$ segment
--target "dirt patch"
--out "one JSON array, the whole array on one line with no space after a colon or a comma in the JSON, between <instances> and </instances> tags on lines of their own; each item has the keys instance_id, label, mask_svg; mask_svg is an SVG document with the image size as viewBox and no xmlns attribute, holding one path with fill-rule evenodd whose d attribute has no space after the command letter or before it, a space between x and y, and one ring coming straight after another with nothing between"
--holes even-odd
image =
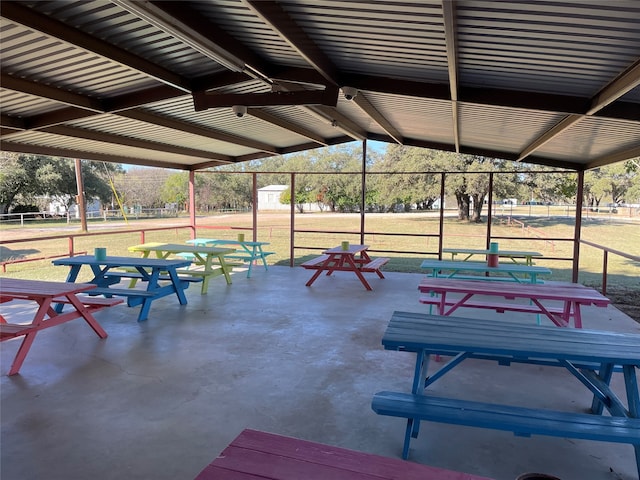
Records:
<instances>
[{"instance_id":1,"label":"dirt patch","mask_svg":"<svg viewBox=\"0 0 640 480\"><path fill-rule=\"evenodd\" d=\"M640 323L640 290L628 288L622 286L608 287L606 296L609 298L614 306L632 318L637 322Z\"/></svg>"}]
</instances>

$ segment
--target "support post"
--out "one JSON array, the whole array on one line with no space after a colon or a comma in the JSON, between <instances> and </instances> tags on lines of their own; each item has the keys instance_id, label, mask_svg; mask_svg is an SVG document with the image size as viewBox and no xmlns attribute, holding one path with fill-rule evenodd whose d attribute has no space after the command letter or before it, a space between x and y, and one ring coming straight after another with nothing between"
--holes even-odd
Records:
<instances>
[{"instance_id":1,"label":"support post","mask_svg":"<svg viewBox=\"0 0 640 480\"><path fill-rule=\"evenodd\" d=\"M81 166L81 161L78 157L75 160L75 168L77 188L77 203L80 217L81 225L81 232L88 232L87 224L86 213L86 202L84 190L84 186L82 173Z\"/></svg>"},{"instance_id":2,"label":"support post","mask_svg":"<svg viewBox=\"0 0 640 480\"><path fill-rule=\"evenodd\" d=\"M581 225L584 190L584 171L579 171L577 179L576 208L574 234L574 240L572 274L572 283L578 283L579 271L579 258L581 234Z\"/></svg>"}]
</instances>

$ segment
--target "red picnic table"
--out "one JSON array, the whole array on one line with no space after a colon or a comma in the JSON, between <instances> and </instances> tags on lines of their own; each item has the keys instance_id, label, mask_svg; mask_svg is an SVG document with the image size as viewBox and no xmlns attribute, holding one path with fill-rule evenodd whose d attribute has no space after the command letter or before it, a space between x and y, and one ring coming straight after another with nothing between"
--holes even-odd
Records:
<instances>
[{"instance_id":1,"label":"red picnic table","mask_svg":"<svg viewBox=\"0 0 640 480\"><path fill-rule=\"evenodd\" d=\"M254 480L259 478L265 480L325 480L330 479L353 480L374 479L433 480L491 480L487 478L473 475L355 451L303 440L249 429L245 429L222 453L197 476L195 480Z\"/></svg>"},{"instance_id":2,"label":"red picnic table","mask_svg":"<svg viewBox=\"0 0 640 480\"><path fill-rule=\"evenodd\" d=\"M16 300L25 300L37 303L38 307L30 323L15 323L7 322L8 314L0 315L0 341L10 340L17 337L24 336L8 374L13 375L18 373L39 331L78 318L83 318L100 338L106 338L107 334L93 316L93 312L117 304L122 303L123 299L80 296L76 294L96 289L96 285L83 283L57 282L2 278L0 282L0 301L4 303ZM65 313L58 313L54 307L58 304L67 304L73 308Z\"/></svg>"},{"instance_id":3,"label":"red picnic table","mask_svg":"<svg viewBox=\"0 0 640 480\"><path fill-rule=\"evenodd\" d=\"M340 246L329 249L323 252L323 255L302 263L301 266L306 269L317 270L306 284L306 286L311 286L320 275L325 271L327 276L331 275L334 271L343 271L352 272L356 275L367 290L373 290L362 273L375 273L381 278L385 278L380 269L384 265L389 261L389 258L380 258L371 259L367 253L368 245L351 245Z\"/></svg>"}]
</instances>

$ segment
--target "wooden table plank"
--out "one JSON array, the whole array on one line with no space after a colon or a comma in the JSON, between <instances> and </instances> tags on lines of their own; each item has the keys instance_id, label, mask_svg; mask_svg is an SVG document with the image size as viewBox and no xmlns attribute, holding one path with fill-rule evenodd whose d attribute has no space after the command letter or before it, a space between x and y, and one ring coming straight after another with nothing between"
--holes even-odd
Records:
<instances>
[{"instance_id":1,"label":"wooden table plank","mask_svg":"<svg viewBox=\"0 0 640 480\"><path fill-rule=\"evenodd\" d=\"M252 480L257 479L268 480L377 480L392 479L415 480L490 480L484 477L399 460L269 433L246 429L208 466L197 476L195 480Z\"/></svg>"},{"instance_id":2,"label":"wooden table plank","mask_svg":"<svg viewBox=\"0 0 640 480\"><path fill-rule=\"evenodd\" d=\"M582 361L640 365L640 335L636 334L580 329L567 329L548 326L528 325L492 320L452 317L395 311L382 340L385 349L409 351L418 351L428 348L447 350L458 348L462 343L470 350L479 353L541 358L569 358Z\"/></svg>"}]
</instances>

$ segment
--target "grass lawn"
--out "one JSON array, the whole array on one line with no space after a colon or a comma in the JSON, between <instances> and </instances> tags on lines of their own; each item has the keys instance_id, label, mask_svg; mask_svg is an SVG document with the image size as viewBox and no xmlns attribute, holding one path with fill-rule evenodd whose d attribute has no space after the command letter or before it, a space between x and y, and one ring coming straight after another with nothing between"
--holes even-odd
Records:
<instances>
[{"instance_id":1,"label":"grass lawn","mask_svg":"<svg viewBox=\"0 0 640 480\"><path fill-rule=\"evenodd\" d=\"M437 256L438 247L438 218L434 213L409 214L367 214L365 228L368 233L364 240L373 252L393 258L386 268L392 271L418 272L421 259ZM520 216L525 225L524 229L519 225L507 225L496 220L492 226L492 237L507 237L498 240L501 249L538 251L548 258L573 258L574 219L563 217L534 217ZM295 264L316 255L323 249L337 245L344 240L359 244L360 215L356 214L305 213L296 215L295 252ZM68 250L68 237L38 241L38 237L78 234L77 225L33 225L29 228L2 230L2 240L29 238L29 242L0 247L0 261L65 254ZM110 254L129 255L127 247L142 242L141 233L116 233L126 229L180 226L186 226L188 218L139 220L125 223L97 222L89 224L89 231L95 234L104 231L110 234L74 238L74 252L91 251L97 246L107 247ZM582 238L633 255L640 255L640 223L611 220L587 220L583 221ZM268 249L277 253L269 258L274 263L289 265L290 218L288 214L262 214L258 214L258 240L270 242ZM445 217L443 247L485 248L487 225L459 222L453 217ZM197 218L198 237L235 238L241 228L251 229L251 214L228 214ZM582 244L580 272L590 284L601 280L603 254L598 249ZM611 254L608 263L609 283L628 283L638 276L638 264ZM189 228L173 228L169 230L145 233L145 241L182 243L189 238ZM47 275L44 271L51 263L47 261L9 265L7 275ZM543 260L536 262L554 270L553 279L570 280L571 264L569 260ZM352 233L315 233L319 231ZM399 253L389 253L390 249Z\"/></svg>"},{"instance_id":2,"label":"grass lawn","mask_svg":"<svg viewBox=\"0 0 640 480\"><path fill-rule=\"evenodd\" d=\"M392 258L385 268L389 271L419 272L422 259L437 257L439 220L436 213L403 213L399 214L366 214L365 240L374 256L386 256ZM517 219L524 223L507 225L498 208L492 227L492 237L505 237L498 240L501 249L537 251L547 257L536 261L537 265L546 266L553 271L550 280L570 281L572 268L574 219L566 216L528 216L526 207L519 207ZM146 232L145 242L184 243L189 237L188 218L179 218L130 221L129 224L97 221L89 223L89 231L100 235L74 238L74 252L92 252L95 247L106 247L111 255L132 255L126 248L142 242L141 233L118 233L119 230L160 227L176 227L169 230ZM359 244L360 214L305 213L296 215L295 258L296 265L345 240ZM32 258L65 254L68 250L68 237L42 240L38 237L79 234L77 226L41 224L27 228L1 229L2 240L29 238L29 242L0 246L0 260ZM640 257L640 224L633 219L608 216L594 217L583 218L582 239ZM258 240L270 242L267 250L277 252L269 257L270 263L289 266L290 218L288 213L259 213L258 218ZM443 247L485 248L487 225L460 222L453 216L446 216L443 228ZM636 291L640 300L640 264L610 253L608 260L608 295L617 290L625 292L623 298ZM251 228L252 214L224 214L197 218L198 237L215 238L236 238L239 229ZM35 279L62 280L66 279L66 269L52 266L50 260L10 264L3 276ZM597 287L602 285L603 254L601 250L581 244L580 283Z\"/></svg>"}]
</instances>

